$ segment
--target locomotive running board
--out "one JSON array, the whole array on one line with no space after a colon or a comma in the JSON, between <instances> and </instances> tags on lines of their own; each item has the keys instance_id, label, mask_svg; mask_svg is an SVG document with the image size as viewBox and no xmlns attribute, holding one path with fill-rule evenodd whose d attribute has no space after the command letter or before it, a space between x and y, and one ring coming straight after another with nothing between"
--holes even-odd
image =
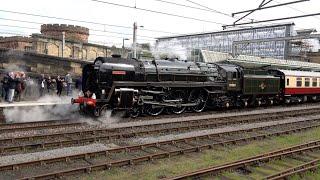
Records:
<instances>
[{"instance_id":1,"label":"locomotive running board","mask_svg":"<svg viewBox=\"0 0 320 180\"><path fill-rule=\"evenodd\" d=\"M185 107L189 107L199 105L196 103L192 103L178 104L166 103L162 103L150 101L143 101L144 104L147 104L160 106L175 107L180 107L184 106Z\"/></svg>"},{"instance_id":2,"label":"locomotive running board","mask_svg":"<svg viewBox=\"0 0 320 180\"><path fill-rule=\"evenodd\" d=\"M157 94L163 94L166 92L160 91L155 91L149 90L145 90L141 89L143 90L139 90L144 93Z\"/></svg>"}]
</instances>

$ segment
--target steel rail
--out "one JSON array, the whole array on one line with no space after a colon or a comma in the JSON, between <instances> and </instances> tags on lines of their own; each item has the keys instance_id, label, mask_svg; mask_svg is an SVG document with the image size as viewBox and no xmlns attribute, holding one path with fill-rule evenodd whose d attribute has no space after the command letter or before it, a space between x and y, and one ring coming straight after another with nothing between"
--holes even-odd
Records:
<instances>
[{"instance_id":1,"label":"steel rail","mask_svg":"<svg viewBox=\"0 0 320 180\"><path fill-rule=\"evenodd\" d=\"M77 126L85 124L81 122L70 122L64 121L66 122L56 123L48 124L42 123L44 124L35 125L35 126L30 123L29 126L20 126L16 124L11 126L4 127L0 127L0 133L5 133L18 131L31 130L43 129L54 128L64 127Z\"/></svg>"},{"instance_id":2,"label":"steel rail","mask_svg":"<svg viewBox=\"0 0 320 180\"><path fill-rule=\"evenodd\" d=\"M72 120L66 119L60 119L58 120L53 120L37 121L20 122L6 123L0 123L0 130L2 129L9 128L17 126L34 126L46 124L51 124L63 122L70 121Z\"/></svg>"},{"instance_id":3,"label":"steel rail","mask_svg":"<svg viewBox=\"0 0 320 180\"><path fill-rule=\"evenodd\" d=\"M44 121L36 121L24 122L8 123L0 123L0 127L3 127L15 125L29 125L30 123L35 124L51 123L53 122L66 121L64 120L46 120Z\"/></svg>"},{"instance_id":4,"label":"steel rail","mask_svg":"<svg viewBox=\"0 0 320 180\"><path fill-rule=\"evenodd\" d=\"M286 179L286 178L295 174L299 174L303 173L307 171L314 170L318 168L319 168L320 164L320 158L319 158L317 159L316 159L306 163L293 167L272 175L264 177L263 179L271 180Z\"/></svg>"},{"instance_id":5,"label":"steel rail","mask_svg":"<svg viewBox=\"0 0 320 180\"><path fill-rule=\"evenodd\" d=\"M211 128L230 124L239 123L243 123L256 122L256 121L260 122L270 120L281 119L282 117L276 114L272 114L274 115L269 115L265 117L261 117L257 118L255 117L251 117L248 119L236 119L231 122L223 122L225 121L218 122L212 121L214 122L206 122L202 124L197 123L191 124L187 124L183 126L173 127L172 126L168 127L161 127L156 129L146 130L143 127L139 130L127 132L120 128L120 132L104 135L94 135L98 132L94 133L87 131L83 132L79 135L85 135L85 137L75 137L64 140L54 141L48 141L36 143L24 144L4 146L0 146L0 153L8 152L17 150L21 150L26 151L27 149L55 147L60 146L58 147L77 144L84 143L90 143L99 141L104 140L110 140L126 138L131 137L135 137L145 135L173 132L182 131L186 131L190 130L197 129ZM302 113L296 112L300 115L306 114L310 114L310 111ZM9 138L7 142L13 142L15 141ZM90 133L95 136L91 137L87 137ZM51 135L49 137L57 137L56 134ZM26 139L32 140L35 137L30 137ZM296 115L295 113L291 113L290 116ZM24 140L25 140L25 137L18 138ZM283 116L287 116L284 113ZM62 134L63 137L66 134Z\"/></svg>"},{"instance_id":6,"label":"steel rail","mask_svg":"<svg viewBox=\"0 0 320 180\"><path fill-rule=\"evenodd\" d=\"M320 149L320 141L314 141L310 143L287 148L288 149L283 149L279 151L275 151L270 153L266 153L261 155L255 156L248 158L228 163L198 170L194 172L188 173L178 176L170 178L167 179L170 180L176 180L192 178L199 178L210 174L211 175L220 173L223 171L227 171L232 170L243 167L249 166L256 163L261 162L266 162L272 159L280 159L286 156L313 150L318 149ZM286 171L270 176L266 177L266 179L276 179L294 174L298 171L305 169L309 169L308 165L310 165L314 166L315 163L319 162L319 160L315 161L314 161L295 167L296 168L291 168Z\"/></svg>"},{"instance_id":7,"label":"steel rail","mask_svg":"<svg viewBox=\"0 0 320 180\"><path fill-rule=\"evenodd\" d=\"M192 147L176 150L168 150L168 151L145 155L140 157L136 157L119 160L114 160L110 162L106 161L102 163L92 164L84 166L56 171L47 173L34 175L27 177L23 177L22 179L56 178L65 175L81 172L90 172L94 170L106 169L110 169L112 167L117 167L121 166L132 165L138 163L149 161L156 159L167 158L172 156L179 155L192 152L199 152L206 149L211 149L216 146L226 145L231 144L233 145L240 142L246 142L250 140L255 140L268 137L270 136L286 134L293 132L301 131L320 126L320 124L315 125L311 125L285 130L281 130L277 132L262 134L264 135L257 135L249 137L240 138L232 140L227 140L213 143L209 143L202 145L195 145ZM167 144L175 145L180 142L188 143L188 141L195 140L199 141L202 137L210 138L210 135L206 135L204 136L197 136L186 138L179 139L146 144L116 148L98 152L94 153L100 153L106 155L106 156L113 152L131 152L135 150L144 150L149 147L153 147L158 148L162 150L161 145L169 145ZM56 159L58 159L66 161L70 161L70 158L87 158L91 156L96 156L96 154L85 153L66 157ZM1 167L1 169L6 168L13 169L17 168L17 165L11 165L6 167ZM312 147L320 148L319 142L312 142L314 145ZM301 152L301 149L295 148L292 152ZM38 161L32 163L39 163L45 164L42 159ZM308 145L304 150L311 149ZM278 154L272 154L268 156L270 157L274 156ZM260 157L261 161L264 159ZM28 162L26 165L31 164ZM283 151L282 154L286 154ZM250 160L246 161L250 163Z\"/></svg>"}]
</instances>

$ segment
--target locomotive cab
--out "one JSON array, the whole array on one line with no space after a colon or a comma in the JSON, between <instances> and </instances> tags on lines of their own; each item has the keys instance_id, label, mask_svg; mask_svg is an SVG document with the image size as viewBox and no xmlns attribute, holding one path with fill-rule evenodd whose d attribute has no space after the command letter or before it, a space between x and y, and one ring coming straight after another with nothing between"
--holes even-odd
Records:
<instances>
[{"instance_id":1,"label":"locomotive cab","mask_svg":"<svg viewBox=\"0 0 320 180\"><path fill-rule=\"evenodd\" d=\"M242 72L240 68L239 70L239 66L232 65L226 64L221 64L218 66L222 69L220 71L222 75L226 81L227 85L227 90L230 91L241 91L241 72Z\"/></svg>"}]
</instances>

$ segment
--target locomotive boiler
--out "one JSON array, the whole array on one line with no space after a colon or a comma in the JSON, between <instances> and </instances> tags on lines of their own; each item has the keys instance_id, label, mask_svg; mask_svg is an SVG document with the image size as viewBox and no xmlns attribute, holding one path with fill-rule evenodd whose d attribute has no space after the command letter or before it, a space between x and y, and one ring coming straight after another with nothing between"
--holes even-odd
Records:
<instances>
[{"instance_id":1,"label":"locomotive boiler","mask_svg":"<svg viewBox=\"0 0 320 180\"><path fill-rule=\"evenodd\" d=\"M197 62L184 61L176 59L150 60L124 59L117 55L112 57L99 57L91 64L86 65L83 69L82 92L77 99L72 99L72 103L78 103L80 112L93 114L95 116L101 116L107 109L116 110L125 110L129 116L136 117L143 113L155 116L164 112L178 114L183 113L186 109L196 112L201 112L208 107L225 107L236 106L243 107L251 105L273 104L281 100L280 96L282 91L280 84L281 77L275 74L265 70L246 70L239 66L231 64L224 64Z\"/></svg>"}]
</instances>

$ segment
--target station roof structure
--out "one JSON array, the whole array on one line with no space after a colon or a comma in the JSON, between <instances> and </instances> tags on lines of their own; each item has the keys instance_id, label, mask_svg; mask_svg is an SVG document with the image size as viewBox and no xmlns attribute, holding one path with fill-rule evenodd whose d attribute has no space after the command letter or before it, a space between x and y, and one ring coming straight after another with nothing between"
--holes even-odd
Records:
<instances>
[{"instance_id":1,"label":"station roof structure","mask_svg":"<svg viewBox=\"0 0 320 180\"><path fill-rule=\"evenodd\" d=\"M320 71L320 64L301 61L289 60L282 59L268 58L253 56L243 55L239 55L235 57L234 57L229 53L224 53L205 50L201 50L201 55L204 62L213 63L224 62L237 64L245 68L257 68L259 67L283 69L294 70L303 70Z\"/></svg>"},{"instance_id":2,"label":"station roof structure","mask_svg":"<svg viewBox=\"0 0 320 180\"><path fill-rule=\"evenodd\" d=\"M167 39L183 37L194 36L199 36L209 34L230 33L228 32L240 31L251 30L255 29L270 28L282 26L291 26L296 25L292 22L287 22L283 23L276 23L268 25L255 26L251 27L239 27L231 28L226 30L216 31L210 31L194 33L184 34L175 35L169 36L165 36L157 37L156 39L160 40L163 39Z\"/></svg>"}]
</instances>

